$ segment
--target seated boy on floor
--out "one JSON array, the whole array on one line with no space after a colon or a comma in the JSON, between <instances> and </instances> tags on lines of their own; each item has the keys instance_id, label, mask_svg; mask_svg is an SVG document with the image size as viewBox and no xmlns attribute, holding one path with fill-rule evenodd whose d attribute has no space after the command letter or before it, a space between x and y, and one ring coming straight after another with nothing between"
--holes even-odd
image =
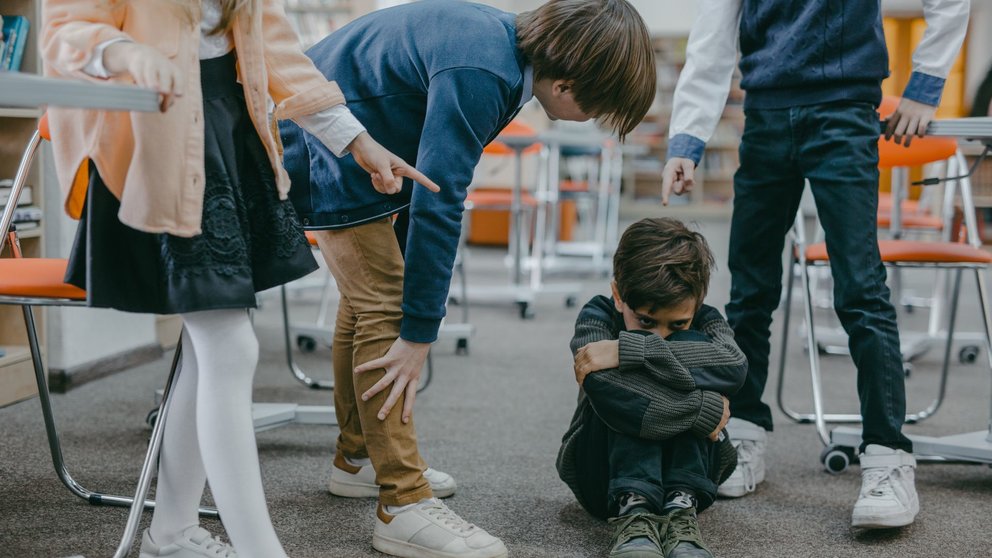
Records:
<instances>
[{"instance_id":1,"label":"seated boy on floor","mask_svg":"<svg viewBox=\"0 0 992 558\"><path fill-rule=\"evenodd\" d=\"M674 218L652 218L636 222L624 232L614 256L612 299L597 295L580 310L571 346L575 359L574 371L580 387L579 402L556 461L559 473L585 509L598 518L609 518L615 530L610 556L629 558L712 558L701 537L695 515L713 503L718 486L736 468L736 453L723 429L729 419L728 397L743 384L747 369L746 359L733 340L733 332L718 310L703 304L714 259L704 238Z\"/></svg>"}]
</instances>

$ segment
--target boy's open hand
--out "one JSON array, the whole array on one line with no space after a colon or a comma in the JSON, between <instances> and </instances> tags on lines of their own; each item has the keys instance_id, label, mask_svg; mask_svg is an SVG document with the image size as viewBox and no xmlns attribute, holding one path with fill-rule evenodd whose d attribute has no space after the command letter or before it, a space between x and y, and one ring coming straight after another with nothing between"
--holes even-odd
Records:
<instances>
[{"instance_id":1,"label":"boy's open hand","mask_svg":"<svg viewBox=\"0 0 992 558\"><path fill-rule=\"evenodd\" d=\"M936 111L936 107L908 99L904 97L896 110L888 120L888 124L885 131L885 139L890 140L894 135L896 144L902 143L905 147L909 147L914 136L923 137Z\"/></svg>"},{"instance_id":2,"label":"boy's open hand","mask_svg":"<svg viewBox=\"0 0 992 558\"><path fill-rule=\"evenodd\" d=\"M708 436L710 440L717 441L721 432L726 426L731 418L729 400L726 396L721 396L723 401L723 413L721 421L714 431Z\"/></svg>"},{"instance_id":3,"label":"boy's open hand","mask_svg":"<svg viewBox=\"0 0 992 558\"><path fill-rule=\"evenodd\" d=\"M578 384L582 385L585 378L589 373L607 369L619 367L619 344L617 340L604 340L590 343L579 349L576 353L574 361L575 376Z\"/></svg>"},{"instance_id":4,"label":"boy's open hand","mask_svg":"<svg viewBox=\"0 0 992 558\"><path fill-rule=\"evenodd\" d=\"M361 396L363 401L367 401L392 384L392 388L384 404L377 415L379 420L385 420L400 397L405 394L401 420L407 424L411 418L421 372L430 349L430 343L415 343L398 338L383 357L362 364L353 369L356 374L384 368L386 372L381 379Z\"/></svg>"},{"instance_id":5,"label":"boy's open hand","mask_svg":"<svg viewBox=\"0 0 992 558\"><path fill-rule=\"evenodd\" d=\"M366 132L362 132L349 144L348 149L354 157L355 161L367 172L371 175L373 186L376 191L385 194L395 194L401 191L404 177L408 177L434 192L440 192L440 187L415 168L407 163L401 158L390 152L377 142Z\"/></svg>"},{"instance_id":6,"label":"boy's open hand","mask_svg":"<svg viewBox=\"0 0 992 558\"><path fill-rule=\"evenodd\" d=\"M666 162L663 172L662 195L662 203L667 206L669 201L669 197L672 192L678 195L691 191L694 185L694 175L695 165L693 161L687 158L675 157Z\"/></svg>"},{"instance_id":7,"label":"boy's open hand","mask_svg":"<svg viewBox=\"0 0 992 558\"><path fill-rule=\"evenodd\" d=\"M157 91L161 96L160 109L164 113L174 102L175 98L183 96L185 86L185 76L171 60L155 48L137 42L124 41L110 44L103 53L103 63L107 71L114 75L125 73L130 74L136 85Z\"/></svg>"}]
</instances>

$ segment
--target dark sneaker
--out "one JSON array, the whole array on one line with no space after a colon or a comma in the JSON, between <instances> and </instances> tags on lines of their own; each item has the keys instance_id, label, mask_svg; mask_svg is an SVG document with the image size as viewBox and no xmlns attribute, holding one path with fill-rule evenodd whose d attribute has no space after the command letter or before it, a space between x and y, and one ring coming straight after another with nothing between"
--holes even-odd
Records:
<instances>
[{"instance_id":1,"label":"dark sneaker","mask_svg":"<svg viewBox=\"0 0 992 558\"><path fill-rule=\"evenodd\" d=\"M667 530L662 544L665 558L714 558L713 554L703 544L698 525L695 507L679 509L666 516L669 520Z\"/></svg>"},{"instance_id":2,"label":"dark sneaker","mask_svg":"<svg viewBox=\"0 0 992 558\"><path fill-rule=\"evenodd\" d=\"M666 531L668 521L667 517L646 513L634 513L610 519L609 524L616 526L609 558L666 558L661 548L661 534Z\"/></svg>"}]
</instances>

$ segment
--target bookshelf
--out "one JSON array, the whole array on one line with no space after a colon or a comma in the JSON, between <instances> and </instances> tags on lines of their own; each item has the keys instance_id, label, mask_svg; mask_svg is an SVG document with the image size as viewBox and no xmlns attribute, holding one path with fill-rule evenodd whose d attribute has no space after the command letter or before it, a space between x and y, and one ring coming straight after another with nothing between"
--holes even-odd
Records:
<instances>
[{"instance_id":1,"label":"bookshelf","mask_svg":"<svg viewBox=\"0 0 992 558\"><path fill-rule=\"evenodd\" d=\"M0 406L28 398L36 394L36 389L21 309L15 306L0 306L0 348L5 353L0 358ZM0 107L0 180L13 178L25 148L35 130L42 111L38 109L10 108ZM27 17L30 21L28 40L20 71L26 73L41 74L41 63L37 43L38 31L41 24L41 0L4 0L0 5L0 15L17 15ZM42 151L35 160L28 177L28 184L31 188L32 206L42 207L45 177L44 162L45 155ZM43 255L44 237L43 227L39 226L19 234L24 256L38 257ZM35 317L42 343L44 343L44 311L35 308ZM4 253L1 257L9 257L9 253Z\"/></svg>"},{"instance_id":2,"label":"bookshelf","mask_svg":"<svg viewBox=\"0 0 992 558\"><path fill-rule=\"evenodd\" d=\"M660 204L662 173L667 150L667 139L675 87L684 64L687 35L655 36L654 41L658 79L656 99L644 120L630 135L629 142L643 147L638 155L627 158L622 203L624 214L630 217L650 216L665 212L675 212L682 216L700 217L713 216L726 216L730 214L733 189L733 174L738 165L738 149L743 129L743 92L739 87L739 75L736 71L726 108L712 138L708 143L695 176L695 185L691 193L681 196L673 196L667 209Z\"/></svg>"}]
</instances>

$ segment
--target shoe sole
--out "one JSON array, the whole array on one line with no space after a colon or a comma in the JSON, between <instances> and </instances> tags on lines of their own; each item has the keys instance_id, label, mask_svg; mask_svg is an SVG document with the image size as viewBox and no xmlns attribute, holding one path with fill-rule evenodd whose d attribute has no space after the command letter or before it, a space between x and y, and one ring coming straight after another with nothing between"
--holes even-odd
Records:
<instances>
[{"instance_id":1,"label":"shoe sole","mask_svg":"<svg viewBox=\"0 0 992 558\"><path fill-rule=\"evenodd\" d=\"M352 498L375 498L379 496L379 487L375 485L361 484L343 482L332 479L329 484L329 492L334 495L341 497ZM451 487L436 489L432 486L433 497L442 498L447 498L454 495L457 485Z\"/></svg>"},{"instance_id":2,"label":"shoe sole","mask_svg":"<svg viewBox=\"0 0 992 558\"><path fill-rule=\"evenodd\" d=\"M469 553L448 553L429 549L403 541L388 538L374 533L372 543L374 549L389 555L404 558L507 558L508 554L506 549L493 552L486 549L479 549Z\"/></svg>"},{"instance_id":3,"label":"shoe sole","mask_svg":"<svg viewBox=\"0 0 992 558\"><path fill-rule=\"evenodd\" d=\"M888 529L910 526L915 520L916 513L908 512L904 514L888 517L862 518L852 517L852 527L867 529Z\"/></svg>"}]
</instances>

